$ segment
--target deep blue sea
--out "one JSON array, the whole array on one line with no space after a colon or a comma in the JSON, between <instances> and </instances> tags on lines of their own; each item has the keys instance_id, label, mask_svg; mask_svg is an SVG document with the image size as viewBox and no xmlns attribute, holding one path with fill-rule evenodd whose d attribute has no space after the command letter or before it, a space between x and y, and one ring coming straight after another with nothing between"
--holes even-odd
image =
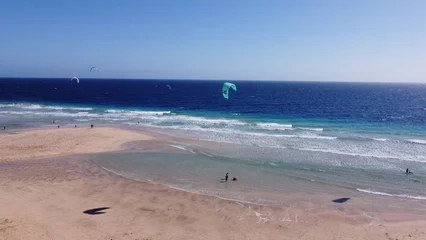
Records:
<instances>
[{"instance_id":1,"label":"deep blue sea","mask_svg":"<svg viewBox=\"0 0 426 240\"><path fill-rule=\"evenodd\" d=\"M259 202L278 201L275 196L270 199L259 198L256 193L264 191L274 192L302 190L298 182L313 184L306 192L315 191L315 184L325 184L334 189L351 189L359 194L374 194L391 197L421 200L426 200L426 84L301 82L232 81L237 87L237 91L230 90L229 99L223 98L221 90L224 81L166 80L80 79L80 83L66 79L14 79L2 78L0 82L0 124L9 130L52 125L53 120L55 125L86 126L93 124L114 124L145 128L165 134L215 142L214 147L184 145L177 143L170 143L174 147L188 150L188 155L173 157L162 154L131 153L118 156L113 154L101 156L99 161L113 171L159 182L187 190L219 195L228 198ZM219 175L231 170L239 176L251 176L238 181L239 188L229 191L216 184L211 185ZM410 168L415 174L408 176L404 174L405 168Z\"/></svg>"}]
</instances>

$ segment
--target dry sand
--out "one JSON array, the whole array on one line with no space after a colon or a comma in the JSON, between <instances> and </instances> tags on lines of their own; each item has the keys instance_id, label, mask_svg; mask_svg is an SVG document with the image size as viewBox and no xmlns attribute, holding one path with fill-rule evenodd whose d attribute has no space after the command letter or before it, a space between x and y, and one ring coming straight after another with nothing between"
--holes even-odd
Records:
<instances>
[{"instance_id":1,"label":"dry sand","mask_svg":"<svg viewBox=\"0 0 426 240\"><path fill-rule=\"evenodd\" d=\"M0 134L0 142L3 146L0 153L0 194L0 239L185 239L367 239L401 240L406 239L426 239L425 221L418 221L374 224L368 217L346 215L336 211L321 211L313 209L284 209L241 204L212 197L183 192L159 185L135 181L117 176L106 171L85 160L85 156L56 157L74 154L121 150L124 142L152 139L147 135L111 128L98 128L94 129L57 129L25 132L12 135ZM88 214L83 211L105 207L104 214ZM52 159L32 159L54 156Z\"/></svg>"},{"instance_id":2,"label":"dry sand","mask_svg":"<svg viewBox=\"0 0 426 240\"><path fill-rule=\"evenodd\" d=\"M113 128L104 128L67 128L57 129L39 130L0 135L0 161L6 161L26 159L37 159L56 156L63 156L73 154L95 153L121 150L124 143L140 140L149 140L153 138L138 132L134 132Z\"/></svg>"}]
</instances>

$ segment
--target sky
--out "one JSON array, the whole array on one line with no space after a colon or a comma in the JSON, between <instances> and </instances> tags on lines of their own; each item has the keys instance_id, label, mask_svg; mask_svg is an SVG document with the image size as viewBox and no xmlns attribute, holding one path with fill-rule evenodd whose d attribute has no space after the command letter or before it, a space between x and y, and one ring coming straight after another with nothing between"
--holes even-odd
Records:
<instances>
[{"instance_id":1,"label":"sky","mask_svg":"<svg viewBox=\"0 0 426 240\"><path fill-rule=\"evenodd\" d=\"M163 79L278 80L307 81L426 82L426 0L359 0L355 1L333 0L264 0L260 1L240 0L83 0L5 0L0 2L0 77L57 77ZM98 67L100 72L89 72L92 66Z\"/></svg>"}]
</instances>

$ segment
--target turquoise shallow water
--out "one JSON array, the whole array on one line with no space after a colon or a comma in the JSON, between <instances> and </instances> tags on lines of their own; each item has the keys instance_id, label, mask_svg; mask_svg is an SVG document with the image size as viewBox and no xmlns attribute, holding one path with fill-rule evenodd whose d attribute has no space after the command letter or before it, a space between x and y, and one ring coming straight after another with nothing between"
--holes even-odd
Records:
<instances>
[{"instance_id":1,"label":"turquoise shallow water","mask_svg":"<svg viewBox=\"0 0 426 240\"><path fill-rule=\"evenodd\" d=\"M426 201L426 195L424 191L426 168L422 162L412 163L416 170L416 175L407 175L398 169L405 166L401 161L393 159L385 159L367 158L362 156L340 157L334 154L305 151L294 149L266 149L262 147L248 147L244 145L216 144L210 147L172 143L169 145L183 150L187 153L166 153L154 152L144 153L140 152L105 154L97 155L91 159L107 170L120 175L134 179L151 181L187 191L217 196L224 198L267 205L284 206L288 203L286 196L296 194L308 198L317 194L321 195L329 194L331 199L343 196L350 197L361 197L365 195L375 195L404 200ZM224 183L220 180L229 172L230 179L236 177L239 181Z\"/></svg>"}]
</instances>

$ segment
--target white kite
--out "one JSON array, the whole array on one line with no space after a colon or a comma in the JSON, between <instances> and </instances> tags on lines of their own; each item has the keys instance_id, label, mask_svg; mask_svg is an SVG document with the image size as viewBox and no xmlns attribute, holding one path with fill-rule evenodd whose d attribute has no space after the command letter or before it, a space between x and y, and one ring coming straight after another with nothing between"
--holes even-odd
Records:
<instances>
[{"instance_id":1,"label":"white kite","mask_svg":"<svg viewBox=\"0 0 426 240\"><path fill-rule=\"evenodd\" d=\"M79 83L79 79L78 78L74 76L75 77L71 78L71 82L72 80L76 80L77 83Z\"/></svg>"}]
</instances>

